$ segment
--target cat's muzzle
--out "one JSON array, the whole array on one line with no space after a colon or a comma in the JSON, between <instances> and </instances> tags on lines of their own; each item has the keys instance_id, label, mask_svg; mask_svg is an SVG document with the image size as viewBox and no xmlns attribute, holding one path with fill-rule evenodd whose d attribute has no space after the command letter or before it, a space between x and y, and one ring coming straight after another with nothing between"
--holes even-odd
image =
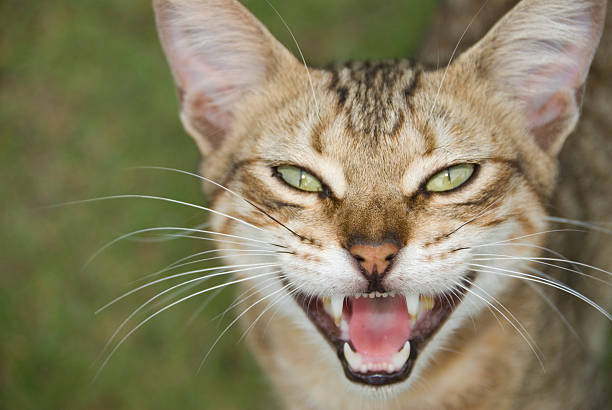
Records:
<instances>
[{"instance_id":1,"label":"cat's muzzle","mask_svg":"<svg viewBox=\"0 0 612 410\"><path fill-rule=\"evenodd\" d=\"M379 386L402 382L408 378L419 354L460 303L467 289L474 278L473 272L465 279L464 284L442 294L432 295L416 294L406 295L393 292L377 292L365 293L348 296L306 296L298 292L292 292L298 303L323 336L336 351L346 376L351 381L372 386Z\"/></svg>"}]
</instances>

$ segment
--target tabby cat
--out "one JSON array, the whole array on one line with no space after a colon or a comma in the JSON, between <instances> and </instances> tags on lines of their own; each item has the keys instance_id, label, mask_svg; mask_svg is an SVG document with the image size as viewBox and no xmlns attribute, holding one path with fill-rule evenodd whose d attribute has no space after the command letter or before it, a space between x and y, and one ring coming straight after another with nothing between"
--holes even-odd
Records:
<instances>
[{"instance_id":1,"label":"tabby cat","mask_svg":"<svg viewBox=\"0 0 612 410\"><path fill-rule=\"evenodd\" d=\"M518 409L605 408L604 381L597 367L605 348L607 281L576 260L586 260L600 267L611 266L611 242L593 229L576 237L563 232L584 220L609 220L610 96L611 39L604 38L603 55L596 61L585 101L586 119L564 149L565 138L576 128L584 97L585 83L606 19L606 0L524 0L515 5L505 0L461 0L444 5L433 35L421 52L423 64L405 60L348 63L324 69L308 68L292 55L236 0L153 0L159 32L178 89L182 122L205 158L201 170L205 191L215 212L210 221L215 231L236 238L224 253L231 264L244 264L245 258L233 260L230 254L259 248L264 255L248 258L259 267L236 273L233 281L248 290L253 285L258 297L239 316L246 328L250 346L288 408ZM435 63L442 52L450 64L438 69ZM482 33L506 10L510 10L487 33ZM275 316L263 326L257 325L268 313ZM459 55L460 49L482 37Z\"/></svg>"}]
</instances>

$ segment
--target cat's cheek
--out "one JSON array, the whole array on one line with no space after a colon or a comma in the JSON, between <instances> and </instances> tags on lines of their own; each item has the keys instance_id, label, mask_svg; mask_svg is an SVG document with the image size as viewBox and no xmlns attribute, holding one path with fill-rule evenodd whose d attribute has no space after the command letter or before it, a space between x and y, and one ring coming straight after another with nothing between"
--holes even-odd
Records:
<instances>
[{"instance_id":1,"label":"cat's cheek","mask_svg":"<svg viewBox=\"0 0 612 410\"><path fill-rule=\"evenodd\" d=\"M407 246L401 252L392 269L384 280L384 286L391 291L408 294L414 293L431 294L439 294L447 292L455 287L469 272L466 266L467 258L465 254L457 253L447 258L430 258L430 253L417 246Z\"/></svg>"}]
</instances>

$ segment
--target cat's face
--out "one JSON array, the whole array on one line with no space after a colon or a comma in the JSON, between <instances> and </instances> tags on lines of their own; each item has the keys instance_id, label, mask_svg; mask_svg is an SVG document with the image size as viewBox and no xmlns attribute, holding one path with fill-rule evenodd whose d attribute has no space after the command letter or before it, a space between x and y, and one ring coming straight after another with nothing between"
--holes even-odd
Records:
<instances>
[{"instance_id":1,"label":"cat's face","mask_svg":"<svg viewBox=\"0 0 612 410\"><path fill-rule=\"evenodd\" d=\"M526 1L488 36L446 69L429 71L405 61L348 64L324 70L307 70L292 58L247 11L233 1L157 1L159 29L181 93L182 119L206 156L203 174L226 188L204 184L214 209L241 221L216 214L210 219L215 231L257 241L231 245L237 249L262 248L279 252L251 258L250 262L274 263L278 265L239 276L252 282L279 314L300 325L320 347L338 353L337 374L363 386L410 385L438 349L452 342L451 333L514 285L512 274L525 268L522 258L535 256L544 239L546 200L553 187L556 172L555 155L577 119L582 85L600 33L601 3L584 1L556 10L560 27L564 18L575 17L575 38L532 29L533 42L518 51L509 37L545 8L552 1ZM554 54L535 62L532 53Z\"/></svg>"},{"instance_id":2,"label":"cat's face","mask_svg":"<svg viewBox=\"0 0 612 410\"><path fill-rule=\"evenodd\" d=\"M208 167L206 175L225 184L275 219L269 218L228 191L217 190L212 207L264 229L264 233L224 217L213 218L215 230L282 245L283 252L273 259L283 267L275 285L264 290L264 296L286 285L294 297L281 299L276 308L298 321L309 320L333 348L341 351L341 360L348 377L365 383L382 384L404 380L439 327L448 320L448 328L458 326L482 304L476 296L468 295L469 301L460 302L472 282L493 296L506 285L502 277L474 273L475 254L491 253L530 256L536 253L527 246L517 250L497 243L545 230L539 188L550 182L548 173L534 184L532 175L526 175L523 168L531 168L519 144L514 144L511 123L504 131L503 122L489 120L503 117L504 112L492 117L493 103L465 105L470 95L436 95L442 72L424 72L405 63L356 64L327 71L312 71L316 99L322 116L317 116L312 91L305 87L298 94L287 85L263 102L252 118L266 118L252 123L230 148L231 177L220 175ZM429 180L447 180L449 176L458 187L440 192L428 190ZM302 190L291 185L300 180L298 168L309 174L301 178L316 191ZM358 354L347 361L344 344L352 345ZM409 340L411 357L395 355ZM520 242L538 244L542 239L536 235ZM365 292L377 298L355 298ZM338 304L335 321L332 303ZM471 87L465 87L466 94L476 91Z\"/></svg>"}]
</instances>

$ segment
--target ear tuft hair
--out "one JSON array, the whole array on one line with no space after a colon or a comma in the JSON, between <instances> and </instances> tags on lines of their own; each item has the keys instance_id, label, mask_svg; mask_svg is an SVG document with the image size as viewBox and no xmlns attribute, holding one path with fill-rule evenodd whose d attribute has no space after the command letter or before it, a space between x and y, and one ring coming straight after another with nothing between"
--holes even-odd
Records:
<instances>
[{"instance_id":1,"label":"ear tuft hair","mask_svg":"<svg viewBox=\"0 0 612 410\"><path fill-rule=\"evenodd\" d=\"M575 0L569 1L547 0L524 0L499 21L481 41L468 51L469 59L475 59L495 88L511 98L519 100L523 106L527 127L540 148L551 155L556 155L560 150L565 139L574 128L578 119L582 98L583 87L602 32L605 19L606 0Z\"/></svg>"},{"instance_id":2,"label":"ear tuft hair","mask_svg":"<svg viewBox=\"0 0 612 410\"><path fill-rule=\"evenodd\" d=\"M231 130L237 104L248 94L264 87L282 62L294 61L291 55L245 7L235 0L154 0L153 2L160 39L170 65L178 90L181 107L181 118L186 130L193 136L201 152L205 155L220 147L227 133Z\"/></svg>"}]
</instances>

